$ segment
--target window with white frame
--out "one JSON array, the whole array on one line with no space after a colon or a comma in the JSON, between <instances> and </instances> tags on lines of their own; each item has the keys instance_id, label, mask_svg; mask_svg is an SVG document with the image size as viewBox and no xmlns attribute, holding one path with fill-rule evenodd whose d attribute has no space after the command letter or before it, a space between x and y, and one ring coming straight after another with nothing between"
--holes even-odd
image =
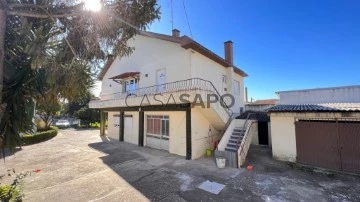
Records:
<instances>
[{"instance_id":1,"label":"window with white frame","mask_svg":"<svg viewBox=\"0 0 360 202\"><path fill-rule=\"evenodd\" d=\"M139 80L136 78L132 78L130 79L124 80L123 83L123 92L127 92L132 93L139 88Z\"/></svg>"},{"instance_id":2,"label":"window with white frame","mask_svg":"<svg viewBox=\"0 0 360 202\"><path fill-rule=\"evenodd\" d=\"M156 116L148 115L147 118L147 127L146 132L149 134L165 136L169 136L169 116Z\"/></svg>"}]
</instances>

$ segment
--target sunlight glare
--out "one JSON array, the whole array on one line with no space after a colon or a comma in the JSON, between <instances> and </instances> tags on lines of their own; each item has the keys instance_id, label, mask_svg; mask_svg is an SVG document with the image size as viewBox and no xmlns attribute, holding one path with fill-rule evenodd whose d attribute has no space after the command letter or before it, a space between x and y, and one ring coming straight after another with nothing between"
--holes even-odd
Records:
<instances>
[{"instance_id":1,"label":"sunlight glare","mask_svg":"<svg viewBox=\"0 0 360 202\"><path fill-rule=\"evenodd\" d=\"M85 8L88 10L97 12L98 11L102 8L101 7L100 0L84 0L85 4Z\"/></svg>"}]
</instances>

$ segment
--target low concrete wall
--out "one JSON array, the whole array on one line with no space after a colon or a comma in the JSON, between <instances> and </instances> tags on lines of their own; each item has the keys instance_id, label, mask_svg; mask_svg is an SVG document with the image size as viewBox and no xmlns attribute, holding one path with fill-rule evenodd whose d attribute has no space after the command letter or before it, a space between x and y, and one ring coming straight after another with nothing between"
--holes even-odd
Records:
<instances>
[{"instance_id":1,"label":"low concrete wall","mask_svg":"<svg viewBox=\"0 0 360 202\"><path fill-rule=\"evenodd\" d=\"M273 157L276 159L286 161L295 162L296 160L297 153L296 152L296 143L295 126L294 121L295 123L295 118L290 116L288 117L281 117L271 116L271 136Z\"/></svg>"},{"instance_id":2,"label":"low concrete wall","mask_svg":"<svg viewBox=\"0 0 360 202\"><path fill-rule=\"evenodd\" d=\"M241 144L238 151L238 166L239 168L243 166L245 163L246 157L248 153L249 148L253 138L253 136L258 134L258 126L257 121L253 121L253 119L249 124L245 133L245 135Z\"/></svg>"},{"instance_id":3,"label":"low concrete wall","mask_svg":"<svg viewBox=\"0 0 360 202\"><path fill-rule=\"evenodd\" d=\"M214 146L215 142L219 140L220 131L215 128L210 122L202 113L201 109L195 108L193 108L191 113L192 129L192 159L196 159L201 157L205 155L206 151L206 149L214 149Z\"/></svg>"}]
</instances>

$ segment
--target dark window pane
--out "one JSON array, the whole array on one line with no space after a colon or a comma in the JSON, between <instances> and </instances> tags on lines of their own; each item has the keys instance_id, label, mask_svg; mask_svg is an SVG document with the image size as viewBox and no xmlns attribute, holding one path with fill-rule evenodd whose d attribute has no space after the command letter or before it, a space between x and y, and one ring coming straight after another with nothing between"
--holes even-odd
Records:
<instances>
[{"instance_id":1,"label":"dark window pane","mask_svg":"<svg viewBox=\"0 0 360 202\"><path fill-rule=\"evenodd\" d=\"M167 135L166 130L166 120L162 120L161 124L161 128L162 132L161 135Z\"/></svg>"},{"instance_id":2,"label":"dark window pane","mask_svg":"<svg viewBox=\"0 0 360 202\"><path fill-rule=\"evenodd\" d=\"M166 127L165 132L166 130L166 135L169 136L169 120L166 120L165 123L166 123Z\"/></svg>"},{"instance_id":3,"label":"dark window pane","mask_svg":"<svg viewBox=\"0 0 360 202\"><path fill-rule=\"evenodd\" d=\"M160 131L160 119L154 119L154 134L156 134L160 135L161 134Z\"/></svg>"}]
</instances>

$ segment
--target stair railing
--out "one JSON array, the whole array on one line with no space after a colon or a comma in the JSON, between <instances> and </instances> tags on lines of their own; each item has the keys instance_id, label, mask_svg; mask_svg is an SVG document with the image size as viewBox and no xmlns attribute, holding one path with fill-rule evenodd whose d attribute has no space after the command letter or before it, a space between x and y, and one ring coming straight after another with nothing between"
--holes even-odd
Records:
<instances>
[{"instance_id":1,"label":"stair railing","mask_svg":"<svg viewBox=\"0 0 360 202\"><path fill-rule=\"evenodd\" d=\"M240 113L232 113L229 118L220 134L220 141L229 127L231 123L236 117L240 115ZM217 145L216 150L218 150L218 146Z\"/></svg>"},{"instance_id":2,"label":"stair railing","mask_svg":"<svg viewBox=\"0 0 360 202\"><path fill-rule=\"evenodd\" d=\"M243 138L245 138L245 139L244 139L242 139L246 141L246 140L246 134L248 127L248 122L250 118L250 116L254 114L255 113L248 113L247 117L244 123L243 128L245 131L244 130L244 134ZM241 140L240 142L241 137L240 135L237 141L236 146L239 146L239 148L241 147L240 153L243 152L243 147L241 145Z\"/></svg>"}]
</instances>

